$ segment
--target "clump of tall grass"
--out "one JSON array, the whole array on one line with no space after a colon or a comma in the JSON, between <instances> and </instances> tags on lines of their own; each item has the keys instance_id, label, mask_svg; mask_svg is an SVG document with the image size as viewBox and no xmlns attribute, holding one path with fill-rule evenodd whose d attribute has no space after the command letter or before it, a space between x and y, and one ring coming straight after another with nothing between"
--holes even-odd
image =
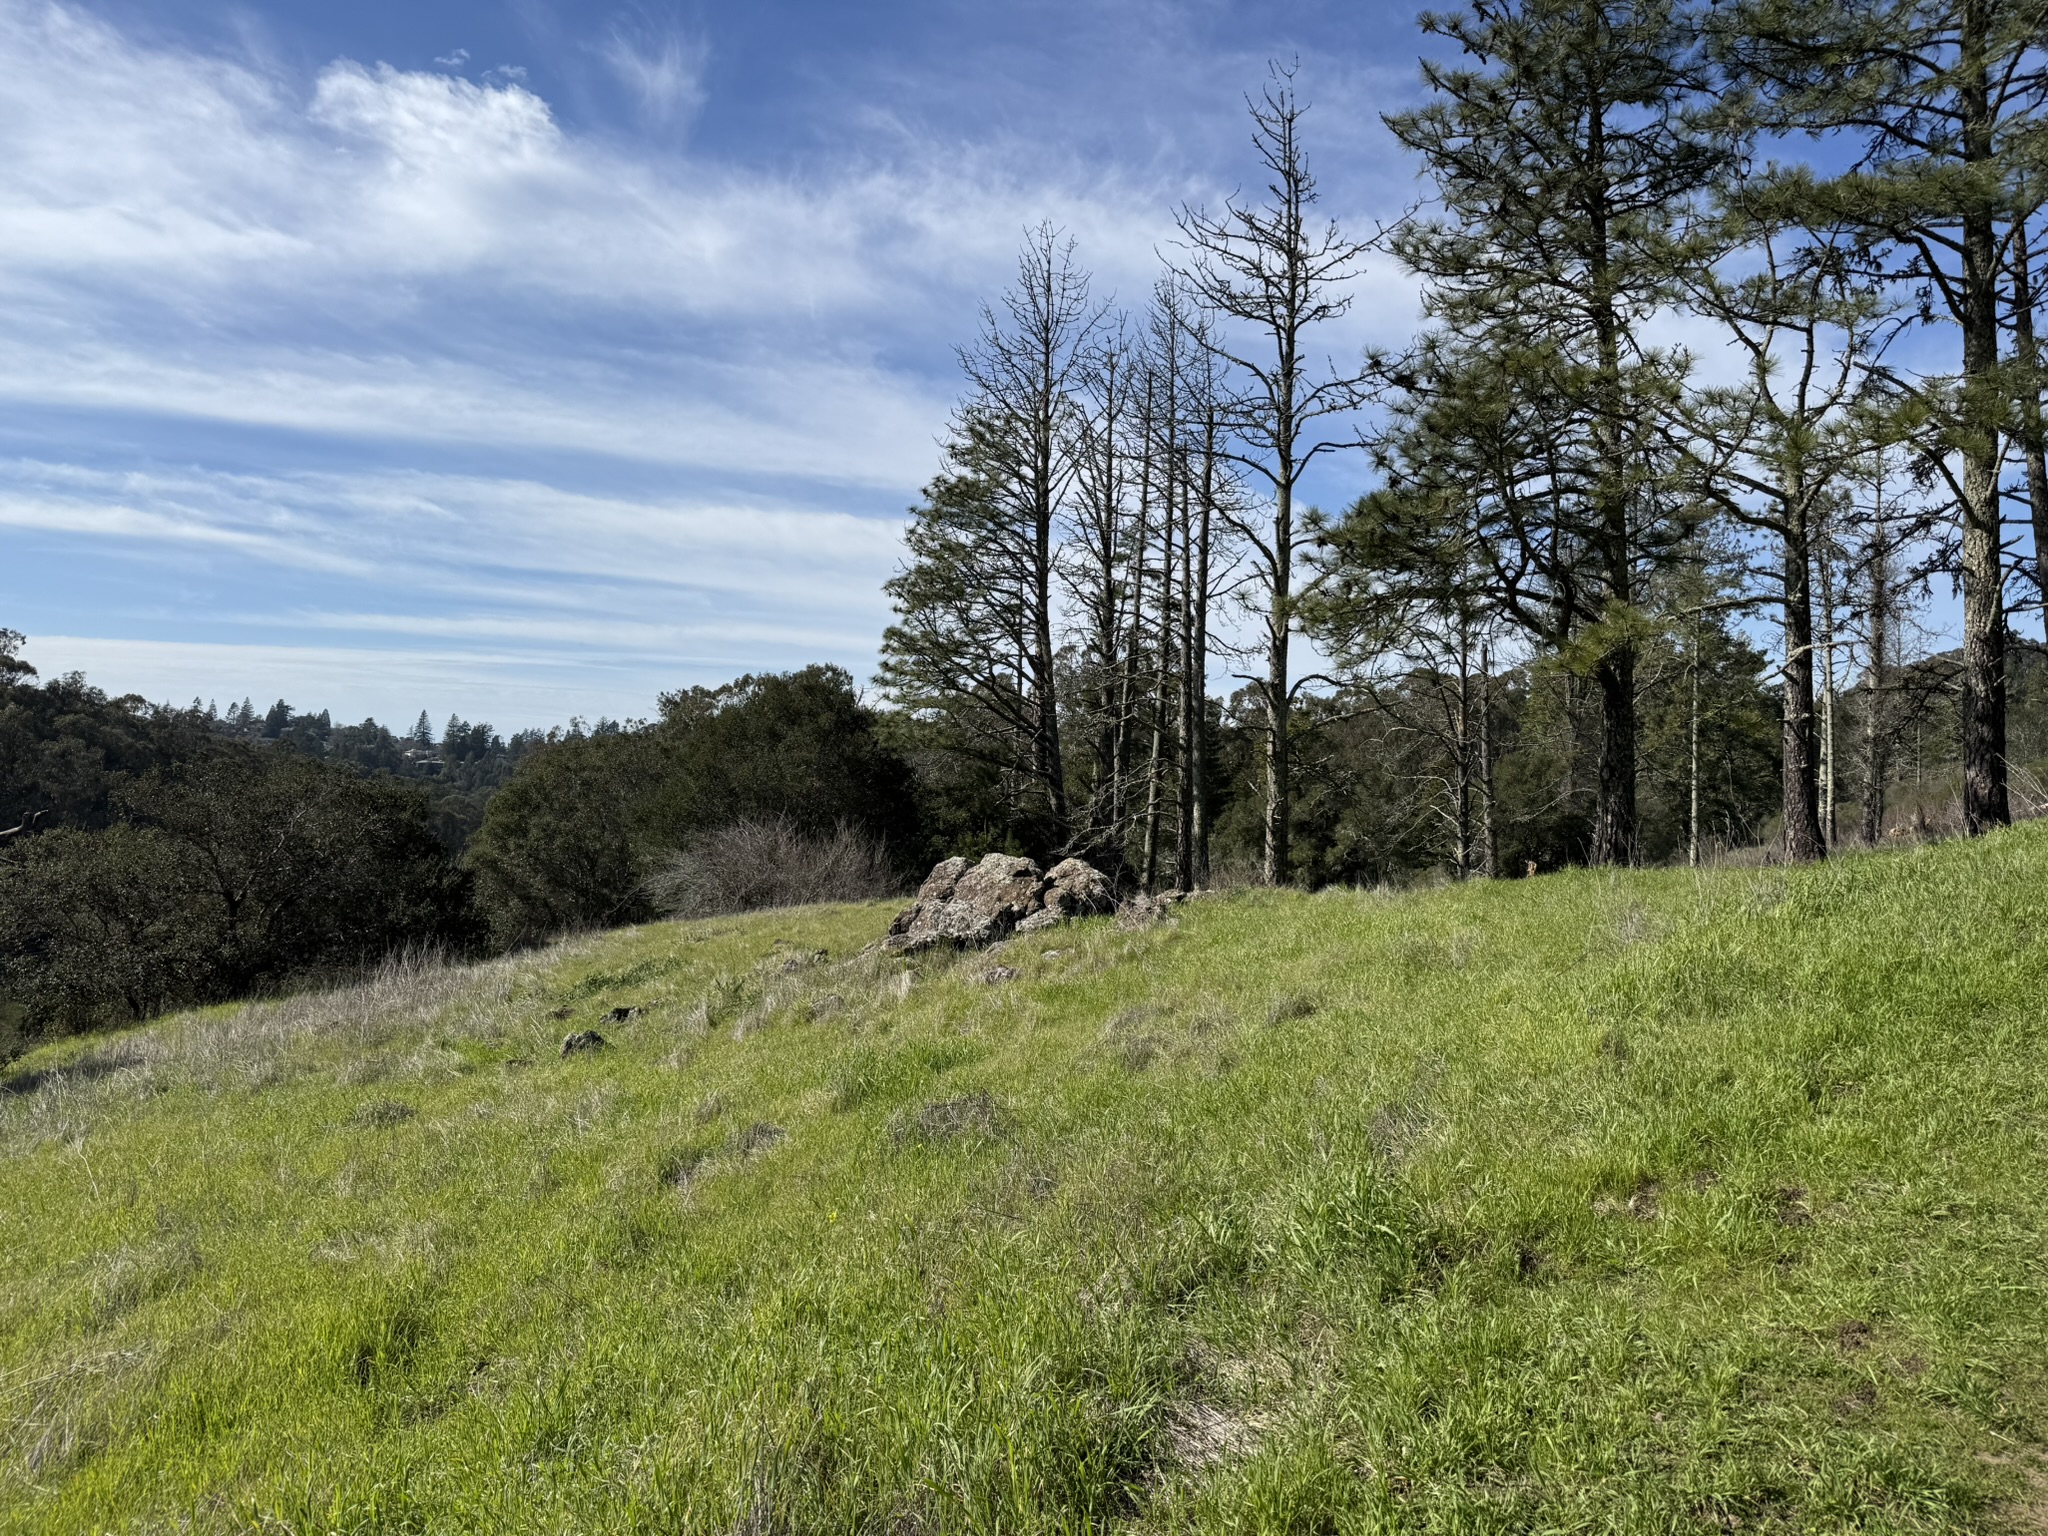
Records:
<instances>
[{"instance_id":1,"label":"clump of tall grass","mask_svg":"<svg viewBox=\"0 0 2048 1536\"><path fill-rule=\"evenodd\" d=\"M0 1076L0 1148L84 1135L108 1104L141 1100L177 1085L261 1087L315 1068L315 1058L300 1056L303 1043L332 1041L346 1057L345 1079L365 1083L383 1075L389 1064L371 1053L395 1041L419 1039L435 1021L451 1021L458 1033L487 1036L503 1032L502 1012L519 980L543 972L570 950L561 946L478 962L461 962L436 949L395 954L369 968L355 982L251 1001L225 1010L207 1010L101 1040L48 1065Z\"/></svg>"},{"instance_id":2,"label":"clump of tall grass","mask_svg":"<svg viewBox=\"0 0 2048 1536\"><path fill-rule=\"evenodd\" d=\"M768 820L743 820L706 833L671 855L647 882L646 891L659 910L676 917L705 917L770 908L873 899L899 893L904 885L883 841L845 822L829 833L812 835L785 817Z\"/></svg>"}]
</instances>

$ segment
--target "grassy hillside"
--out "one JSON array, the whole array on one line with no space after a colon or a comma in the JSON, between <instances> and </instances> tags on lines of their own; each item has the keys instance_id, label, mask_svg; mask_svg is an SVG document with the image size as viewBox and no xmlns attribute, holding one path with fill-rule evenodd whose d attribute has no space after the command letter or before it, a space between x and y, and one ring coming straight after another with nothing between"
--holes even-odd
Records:
<instances>
[{"instance_id":1,"label":"grassy hillside","mask_svg":"<svg viewBox=\"0 0 2048 1536\"><path fill-rule=\"evenodd\" d=\"M887 908L819 909L623 932L472 970L397 969L364 989L193 1016L24 1058L0 1090L0 1522L6 1530L575 1531L1931 1531L2045 1528L2032 1447L2048 1437L2047 824L1976 843L1842 860L1821 870L1569 875L1403 896L1260 894L1190 903L1175 924L1130 933L1102 920L1010 945L1001 955L918 966L856 957ZM563 1059L561 1036L589 1026L612 1046Z\"/></svg>"}]
</instances>

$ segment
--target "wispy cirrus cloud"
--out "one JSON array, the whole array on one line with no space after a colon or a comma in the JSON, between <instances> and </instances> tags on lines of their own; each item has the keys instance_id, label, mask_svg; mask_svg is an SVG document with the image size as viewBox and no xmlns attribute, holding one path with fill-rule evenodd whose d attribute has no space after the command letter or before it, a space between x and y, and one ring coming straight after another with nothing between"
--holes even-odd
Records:
<instances>
[{"instance_id":1,"label":"wispy cirrus cloud","mask_svg":"<svg viewBox=\"0 0 2048 1536\"><path fill-rule=\"evenodd\" d=\"M150 645L203 671L188 691L238 695L232 659L377 649L385 662L308 672L309 684L396 676L397 655L494 657L471 681L507 689L523 641L539 676L586 657L592 710L644 710L656 687L822 658L866 671L885 613L878 589L897 558L901 509L932 469L953 385L950 346L971 331L975 303L1008 279L1021 230L1046 218L1074 233L1104 292L1141 300L1180 201L1215 200L1231 184L1189 171L1155 141L1131 158L992 121L970 132L904 116L877 118L809 155L725 159L681 137L710 101L715 41L648 12L598 20L582 41L646 131L639 138L569 126L515 64L469 79L470 49L441 47L431 70L342 56L299 74L262 56L138 39L78 3L0 0L0 460L0 520L18 541L2 622L85 643L90 614L107 665L140 668ZM1413 300L1400 283L1376 278L1342 344L1401 323ZM528 720L560 704L537 691Z\"/></svg>"},{"instance_id":2,"label":"wispy cirrus cloud","mask_svg":"<svg viewBox=\"0 0 2048 1536\"><path fill-rule=\"evenodd\" d=\"M594 48L620 84L629 92L641 122L663 128L685 124L705 102L704 76L709 50L706 39L686 34L672 22L627 13L611 19Z\"/></svg>"}]
</instances>

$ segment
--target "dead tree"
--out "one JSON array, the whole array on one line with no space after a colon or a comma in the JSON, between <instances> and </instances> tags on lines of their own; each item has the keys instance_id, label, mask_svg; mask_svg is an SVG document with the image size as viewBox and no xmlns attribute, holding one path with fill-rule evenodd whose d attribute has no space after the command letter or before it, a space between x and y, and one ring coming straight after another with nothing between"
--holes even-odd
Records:
<instances>
[{"instance_id":1,"label":"dead tree","mask_svg":"<svg viewBox=\"0 0 2048 1536\"><path fill-rule=\"evenodd\" d=\"M1314 330L1346 313L1350 302L1341 287L1356 272L1367 246L1344 237L1333 222L1312 225L1317 183L1307 168L1299 130L1303 109L1295 93L1291 70L1276 67L1261 100L1250 102L1254 147L1270 179L1261 203L1227 202L1219 215L1184 207L1176 217L1190 257L1184 275L1199 301L1219 322L1203 339L1229 373L1226 454L1261 483L1270 497L1265 518L1229 515L1254 565L1262 606L1263 675L1252 678L1267 716L1263 879L1273 885L1290 877L1290 718L1297 684L1290 674L1290 643L1296 627L1295 579L1300 552L1296 491L1312 461L1342 443L1316 436L1321 422L1354 411L1363 401L1364 376L1313 365L1307 350Z\"/></svg>"}]
</instances>

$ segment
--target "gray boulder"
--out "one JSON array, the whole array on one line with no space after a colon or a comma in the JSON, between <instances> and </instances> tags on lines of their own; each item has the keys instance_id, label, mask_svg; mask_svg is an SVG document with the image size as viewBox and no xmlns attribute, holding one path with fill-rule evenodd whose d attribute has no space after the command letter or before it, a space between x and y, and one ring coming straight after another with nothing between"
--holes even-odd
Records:
<instances>
[{"instance_id":1,"label":"gray boulder","mask_svg":"<svg viewBox=\"0 0 2048 1536\"><path fill-rule=\"evenodd\" d=\"M895 919L884 945L894 953L913 954L942 947L971 948L992 944L1017 931L1036 931L1076 917L1114 910L1115 902L1108 880L1085 862L1068 858L1047 875L1030 859L991 853L974 865L959 857L938 864L920 888L916 902Z\"/></svg>"},{"instance_id":2,"label":"gray boulder","mask_svg":"<svg viewBox=\"0 0 2048 1536\"><path fill-rule=\"evenodd\" d=\"M1063 919L1110 913L1116 906L1114 891L1108 878L1092 866L1077 858L1069 858L1049 870L1043 898L1044 910L1058 912Z\"/></svg>"},{"instance_id":3,"label":"gray boulder","mask_svg":"<svg viewBox=\"0 0 2048 1536\"><path fill-rule=\"evenodd\" d=\"M917 901L938 901L950 899L960 879L972 866L968 859L956 856L942 861L934 867L917 893Z\"/></svg>"},{"instance_id":4,"label":"gray boulder","mask_svg":"<svg viewBox=\"0 0 2048 1536\"><path fill-rule=\"evenodd\" d=\"M1005 915L1012 926L1041 906L1046 877L1031 859L991 853L958 879L950 898L956 903L964 902L1000 921Z\"/></svg>"}]
</instances>

